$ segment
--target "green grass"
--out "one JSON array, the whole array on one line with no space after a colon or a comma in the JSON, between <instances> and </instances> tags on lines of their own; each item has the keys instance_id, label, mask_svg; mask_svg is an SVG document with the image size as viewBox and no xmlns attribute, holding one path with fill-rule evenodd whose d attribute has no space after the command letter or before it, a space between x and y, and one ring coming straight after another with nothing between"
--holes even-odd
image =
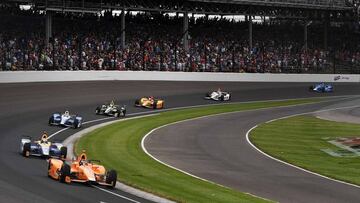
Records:
<instances>
[{"instance_id":1,"label":"green grass","mask_svg":"<svg viewBox=\"0 0 360 203\"><path fill-rule=\"evenodd\" d=\"M265 152L277 158L317 173L340 180L360 185L360 161L359 157L333 157L322 151L322 149L341 149L327 142L327 140L339 137L360 137L360 125L355 124L335 122L322 120L311 116L298 116L263 124L251 132L250 139L255 145Z\"/></svg>"},{"instance_id":2,"label":"green grass","mask_svg":"<svg viewBox=\"0 0 360 203\"><path fill-rule=\"evenodd\" d=\"M321 99L302 99L300 100L295 100L263 102L236 104L219 105L164 112L154 116L134 119L116 123L105 127L100 128L88 134L79 140L76 144L76 152L78 153L85 149L89 157L93 159L99 159L106 168L118 170L118 179L131 186L180 202L267 202L267 200L262 199L224 187L214 184L196 179L160 164L145 154L141 148L141 141L144 135L153 129L160 126L182 120L220 113L284 106L317 102Z\"/></svg>"}]
</instances>

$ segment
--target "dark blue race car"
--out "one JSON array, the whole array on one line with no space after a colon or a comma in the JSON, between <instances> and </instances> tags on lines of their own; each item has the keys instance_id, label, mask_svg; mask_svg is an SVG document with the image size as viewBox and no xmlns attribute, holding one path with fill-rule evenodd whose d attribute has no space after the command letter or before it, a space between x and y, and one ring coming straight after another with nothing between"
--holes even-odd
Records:
<instances>
[{"instance_id":1,"label":"dark blue race car","mask_svg":"<svg viewBox=\"0 0 360 203\"><path fill-rule=\"evenodd\" d=\"M21 139L20 151L24 157L29 157L30 155L34 156L45 157L52 157L61 158L65 159L67 154L67 147L63 146L64 145L60 142L52 142L48 141L48 138L47 133L44 133L40 139L35 141L33 141L31 137L25 137Z\"/></svg>"},{"instance_id":2,"label":"dark blue race car","mask_svg":"<svg viewBox=\"0 0 360 203\"><path fill-rule=\"evenodd\" d=\"M329 84L321 83L317 83L319 84L316 84L312 86L309 87L309 91L318 92L324 93L325 92L333 92L333 86Z\"/></svg>"}]
</instances>

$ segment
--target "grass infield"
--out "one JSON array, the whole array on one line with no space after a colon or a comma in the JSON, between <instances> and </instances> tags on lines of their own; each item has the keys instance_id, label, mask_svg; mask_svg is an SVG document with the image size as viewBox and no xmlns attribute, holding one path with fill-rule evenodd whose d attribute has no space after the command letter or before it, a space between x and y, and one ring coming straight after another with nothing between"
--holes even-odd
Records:
<instances>
[{"instance_id":1,"label":"grass infield","mask_svg":"<svg viewBox=\"0 0 360 203\"><path fill-rule=\"evenodd\" d=\"M263 124L254 129L250 134L250 141L266 153L277 158L317 173L340 180L355 184L360 185L360 161L359 157L334 157L321 150L327 149L337 151L342 149L328 142L339 137L360 137L360 125L322 120L312 116L297 116Z\"/></svg>"},{"instance_id":2,"label":"grass infield","mask_svg":"<svg viewBox=\"0 0 360 203\"><path fill-rule=\"evenodd\" d=\"M160 126L178 121L210 115L231 112L302 104L318 102L323 99L301 99L297 100L275 101L218 105L163 112L158 115L119 122L94 130L81 138L76 144L75 150L79 154L84 148L87 152L88 156L92 159L99 159L104 166L108 168L117 170L119 180L131 186L179 202L268 202L268 200L263 199L228 188L194 178L177 171L159 163L145 154L141 147L141 141L144 135L153 129Z\"/></svg>"}]
</instances>

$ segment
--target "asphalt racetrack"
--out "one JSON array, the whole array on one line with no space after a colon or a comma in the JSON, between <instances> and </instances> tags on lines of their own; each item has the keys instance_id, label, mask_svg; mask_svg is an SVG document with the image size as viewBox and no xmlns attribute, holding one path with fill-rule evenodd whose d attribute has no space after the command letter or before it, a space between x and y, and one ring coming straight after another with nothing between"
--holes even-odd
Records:
<instances>
[{"instance_id":1,"label":"asphalt racetrack","mask_svg":"<svg viewBox=\"0 0 360 203\"><path fill-rule=\"evenodd\" d=\"M132 107L136 98L144 96L153 96L165 99L166 108L178 107L217 103L203 99L204 94L208 91L220 87L224 90L232 92L232 102L311 97L322 96L349 95L357 95L360 91L360 86L356 84L335 84L335 93L329 94L320 94L308 92L309 84L293 83L232 83L198 82L170 82L101 81L97 82L71 82L0 84L0 98L0 159L1 163L0 172L0 202L147 202L147 201L117 190L109 190L111 193L84 184L62 184L47 177L47 162L39 158L24 158L19 154L21 135L27 135L38 138L44 130L51 134L59 131L61 127L50 127L47 123L49 116L54 112L61 112L66 110L83 116L85 121L89 121L102 118L94 113L96 106L115 98L118 104L127 104L127 113L148 112L153 110ZM182 149L177 148L171 149L181 159L173 163L182 166L190 165L190 161L196 161L199 157L191 155L194 148L201 147L200 152L207 155L201 164L194 164L197 168L184 168L193 173L225 185L225 184L243 191L278 200L291 201L295 202L299 199L291 199L306 193L310 195L305 197L312 202L326 201L336 197L344 198L344 202L359 201L359 190L348 186L344 186L309 175L267 159L252 149L244 142L243 135L253 124L269 119L299 111L320 108L324 108L326 104L322 103L301 108L292 107L233 114L196 121L197 125L193 126L184 126L183 132L189 135L182 138L185 143L192 137L195 142ZM62 140L80 130L68 129L52 137L52 140ZM201 129L211 129L219 135L206 140ZM155 151L167 155L156 142L149 149L156 145ZM204 174L205 164L213 168ZM233 130L227 125L229 122L236 123ZM237 162L242 158L252 161L245 163ZM188 158L186 165L181 165L184 158ZM233 177L240 178L241 182L236 183ZM231 184L227 184L229 176L233 180ZM170 134L167 140L178 136ZM156 136L152 136L151 141L156 141ZM265 188L270 185L276 189ZM85 128L97 122L81 127ZM265 173L265 168L270 170ZM214 147L214 141L218 142Z\"/></svg>"}]
</instances>

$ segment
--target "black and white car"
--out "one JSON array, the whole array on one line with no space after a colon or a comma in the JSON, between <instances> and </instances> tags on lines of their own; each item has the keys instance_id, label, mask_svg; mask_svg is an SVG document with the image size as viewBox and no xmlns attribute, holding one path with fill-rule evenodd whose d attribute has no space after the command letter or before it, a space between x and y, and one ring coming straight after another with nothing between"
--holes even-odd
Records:
<instances>
[{"instance_id":1,"label":"black and white car","mask_svg":"<svg viewBox=\"0 0 360 203\"><path fill-rule=\"evenodd\" d=\"M82 126L82 122L83 118L80 116L76 115L72 115L68 112L70 111L65 111L63 114L59 113L53 113L49 119L49 125L57 125L66 127L79 128Z\"/></svg>"},{"instance_id":2,"label":"black and white car","mask_svg":"<svg viewBox=\"0 0 360 203\"><path fill-rule=\"evenodd\" d=\"M63 144L59 142L52 142L48 141L48 137L46 133L44 133L41 138L42 139L33 141L31 137L24 137L21 139L20 148L20 153L25 157L33 156L46 157L46 158L51 157L60 158L65 159L67 155L67 147L63 146Z\"/></svg>"},{"instance_id":3,"label":"black and white car","mask_svg":"<svg viewBox=\"0 0 360 203\"><path fill-rule=\"evenodd\" d=\"M104 104L100 106L97 107L95 111L96 114L107 115L109 116L120 117L120 116L125 117L126 113L126 109L125 106L121 106L121 108L119 105L115 105L113 101L112 102L108 104Z\"/></svg>"},{"instance_id":4,"label":"black and white car","mask_svg":"<svg viewBox=\"0 0 360 203\"><path fill-rule=\"evenodd\" d=\"M219 101L226 101L230 100L231 96L229 92L227 92L221 91L219 88L219 90L211 92L208 92L205 97L205 99Z\"/></svg>"}]
</instances>

